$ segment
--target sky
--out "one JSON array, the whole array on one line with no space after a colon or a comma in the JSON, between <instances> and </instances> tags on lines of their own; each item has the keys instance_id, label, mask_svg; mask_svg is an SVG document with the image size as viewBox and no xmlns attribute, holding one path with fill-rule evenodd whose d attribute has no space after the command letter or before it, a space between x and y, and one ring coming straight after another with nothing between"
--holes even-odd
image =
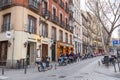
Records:
<instances>
[{"instance_id":1,"label":"sky","mask_svg":"<svg viewBox=\"0 0 120 80\"><path fill-rule=\"evenodd\" d=\"M115 29L113 32L112 37L114 38L118 38L118 29ZM85 10L85 0L81 0L81 4L79 5L81 5L81 9L84 10Z\"/></svg>"}]
</instances>

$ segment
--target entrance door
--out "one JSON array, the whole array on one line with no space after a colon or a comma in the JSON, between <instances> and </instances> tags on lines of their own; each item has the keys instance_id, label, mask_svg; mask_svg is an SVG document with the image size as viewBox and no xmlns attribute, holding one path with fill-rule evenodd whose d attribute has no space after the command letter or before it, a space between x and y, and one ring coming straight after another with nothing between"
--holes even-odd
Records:
<instances>
[{"instance_id":1,"label":"entrance door","mask_svg":"<svg viewBox=\"0 0 120 80\"><path fill-rule=\"evenodd\" d=\"M6 65L7 55L7 49L8 41L2 41L4 42L0 42L0 64L1 66L5 66Z\"/></svg>"},{"instance_id":2,"label":"entrance door","mask_svg":"<svg viewBox=\"0 0 120 80\"><path fill-rule=\"evenodd\" d=\"M53 61L57 60L55 58L56 55L55 54L55 45L52 45L52 61Z\"/></svg>"},{"instance_id":3,"label":"entrance door","mask_svg":"<svg viewBox=\"0 0 120 80\"><path fill-rule=\"evenodd\" d=\"M27 65L30 65L30 43L28 43L27 50Z\"/></svg>"},{"instance_id":4,"label":"entrance door","mask_svg":"<svg viewBox=\"0 0 120 80\"><path fill-rule=\"evenodd\" d=\"M47 55L48 57L48 45L46 44L42 44L42 56L44 59Z\"/></svg>"},{"instance_id":5,"label":"entrance door","mask_svg":"<svg viewBox=\"0 0 120 80\"><path fill-rule=\"evenodd\" d=\"M35 57L35 49L36 43L32 42L29 42L27 48L27 65L29 65L33 63L34 63Z\"/></svg>"}]
</instances>

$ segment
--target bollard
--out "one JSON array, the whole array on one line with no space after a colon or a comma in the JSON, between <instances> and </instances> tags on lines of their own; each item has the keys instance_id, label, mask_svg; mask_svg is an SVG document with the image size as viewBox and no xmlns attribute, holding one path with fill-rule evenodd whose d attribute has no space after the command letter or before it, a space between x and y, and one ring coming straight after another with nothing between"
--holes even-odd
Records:
<instances>
[{"instance_id":1,"label":"bollard","mask_svg":"<svg viewBox=\"0 0 120 80\"><path fill-rule=\"evenodd\" d=\"M118 72L116 70L115 61L113 64L115 72Z\"/></svg>"},{"instance_id":2,"label":"bollard","mask_svg":"<svg viewBox=\"0 0 120 80\"><path fill-rule=\"evenodd\" d=\"M28 73L27 72L27 61L25 64L25 67L24 74Z\"/></svg>"},{"instance_id":3,"label":"bollard","mask_svg":"<svg viewBox=\"0 0 120 80\"><path fill-rule=\"evenodd\" d=\"M118 65L119 71L120 73L120 66L118 61Z\"/></svg>"},{"instance_id":4,"label":"bollard","mask_svg":"<svg viewBox=\"0 0 120 80\"><path fill-rule=\"evenodd\" d=\"M114 67L115 72L117 72L115 64L115 62L112 62L112 63Z\"/></svg>"},{"instance_id":5,"label":"bollard","mask_svg":"<svg viewBox=\"0 0 120 80\"><path fill-rule=\"evenodd\" d=\"M55 63L55 71L57 69L57 65Z\"/></svg>"},{"instance_id":6,"label":"bollard","mask_svg":"<svg viewBox=\"0 0 120 80\"><path fill-rule=\"evenodd\" d=\"M2 75L4 75L4 66L2 69Z\"/></svg>"},{"instance_id":7,"label":"bollard","mask_svg":"<svg viewBox=\"0 0 120 80\"><path fill-rule=\"evenodd\" d=\"M27 67L25 65L25 69L24 74L28 73L27 72Z\"/></svg>"},{"instance_id":8,"label":"bollard","mask_svg":"<svg viewBox=\"0 0 120 80\"><path fill-rule=\"evenodd\" d=\"M100 61L98 61L98 65L100 66Z\"/></svg>"}]
</instances>

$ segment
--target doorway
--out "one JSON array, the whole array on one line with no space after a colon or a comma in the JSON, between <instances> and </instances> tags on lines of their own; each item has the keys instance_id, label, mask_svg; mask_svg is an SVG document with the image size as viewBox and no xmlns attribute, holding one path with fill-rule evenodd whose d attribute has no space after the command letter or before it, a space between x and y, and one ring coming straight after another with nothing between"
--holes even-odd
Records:
<instances>
[{"instance_id":1,"label":"doorway","mask_svg":"<svg viewBox=\"0 0 120 80\"><path fill-rule=\"evenodd\" d=\"M28 42L27 51L27 56L26 54L27 60L27 65L29 65L35 62L35 56L36 44L35 42Z\"/></svg>"},{"instance_id":2,"label":"doorway","mask_svg":"<svg viewBox=\"0 0 120 80\"><path fill-rule=\"evenodd\" d=\"M48 57L48 45L46 44L42 44L42 56L44 59L47 55Z\"/></svg>"},{"instance_id":3,"label":"doorway","mask_svg":"<svg viewBox=\"0 0 120 80\"><path fill-rule=\"evenodd\" d=\"M55 60L56 56L55 52L56 52L55 48L56 46L54 45L56 44L52 45L51 49L52 47L52 61L56 61L56 58Z\"/></svg>"},{"instance_id":4,"label":"doorway","mask_svg":"<svg viewBox=\"0 0 120 80\"><path fill-rule=\"evenodd\" d=\"M6 66L7 56L8 43L8 41L4 41L0 42L0 65L2 66Z\"/></svg>"}]
</instances>

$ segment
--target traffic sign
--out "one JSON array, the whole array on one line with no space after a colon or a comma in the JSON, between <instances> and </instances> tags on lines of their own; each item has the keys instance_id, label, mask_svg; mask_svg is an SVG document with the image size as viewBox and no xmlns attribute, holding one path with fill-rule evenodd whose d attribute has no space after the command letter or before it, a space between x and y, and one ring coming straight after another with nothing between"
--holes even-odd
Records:
<instances>
[{"instance_id":1,"label":"traffic sign","mask_svg":"<svg viewBox=\"0 0 120 80\"><path fill-rule=\"evenodd\" d=\"M113 40L113 43L112 41L113 46L116 45L120 44L119 43L119 40Z\"/></svg>"}]
</instances>

